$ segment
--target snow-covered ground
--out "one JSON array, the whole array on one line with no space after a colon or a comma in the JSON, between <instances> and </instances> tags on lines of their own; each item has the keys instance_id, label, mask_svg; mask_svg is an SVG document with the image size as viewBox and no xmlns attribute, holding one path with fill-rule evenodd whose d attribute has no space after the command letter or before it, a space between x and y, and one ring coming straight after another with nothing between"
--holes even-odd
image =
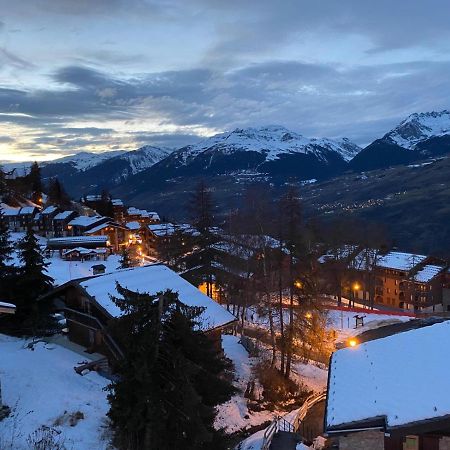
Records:
<instances>
[{"instance_id":1,"label":"snow-covered ground","mask_svg":"<svg viewBox=\"0 0 450 450\"><path fill-rule=\"evenodd\" d=\"M68 281L79 278L91 276L93 275L92 266L96 264L104 264L106 267L106 273L117 270L120 265L120 255L112 254L104 261L102 260L98 261L94 260L88 261L66 261L60 258L59 255L55 255L51 258L49 258L50 265L48 268L48 274L55 280L54 285L60 285Z\"/></svg>"},{"instance_id":2,"label":"snow-covered ground","mask_svg":"<svg viewBox=\"0 0 450 450\"><path fill-rule=\"evenodd\" d=\"M413 317L405 315L386 314L371 312L366 313L341 310L328 310L328 321L329 327L337 332L337 340L340 341L344 340L352 336L356 336L361 333L369 330L396 323L411 320ZM364 326L359 326L356 329L356 315L363 318Z\"/></svg>"},{"instance_id":3,"label":"snow-covered ground","mask_svg":"<svg viewBox=\"0 0 450 450\"><path fill-rule=\"evenodd\" d=\"M27 341L20 339L0 335L0 377L2 385L3 402L12 409L12 415L0 422L0 449L20 450L32 448L26 442L29 435L43 425L54 428L61 432L59 439L64 440L66 448L76 450L102 450L108 447L106 414L109 408L104 388L109 382L93 371L82 377L73 370L74 366L87 359L77 353L57 345L40 343L36 344L33 350L25 348ZM84 417L73 426L69 423L71 414L81 412Z\"/></svg>"},{"instance_id":4,"label":"snow-covered ground","mask_svg":"<svg viewBox=\"0 0 450 450\"><path fill-rule=\"evenodd\" d=\"M241 391L232 397L229 401L224 404L219 406L215 424L216 428L225 428L228 433L231 433L264 423L273 419L275 413L272 411L249 412L248 407L248 400L243 396L248 383L252 378L252 366L257 363L257 359L249 357L248 353L239 342L239 337L230 335L222 335L222 345L226 356L233 362L235 369L235 386Z\"/></svg>"},{"instance_id":5,"label":"snow-covered ground","mask_svg":"<svg viewBox=\"0 0 450 450\"><path fill-rule=\"evenodd\" d=\"M105 265L107 273L117 270L120 265L120 255L115 254L108 256L107 260L74 261L67 261L62 259L57 252L51 257L46 260L50 264L47 269L49 274L54 280L54 285L57 286L74 279L86 277L93 275L92 266L100 263ZM12 258L7 264L18 266L21 264L17 252L13 252ZM25 233L17 232L11 234L11 239L15 244L24 237ZM45 247L47 243L47 239L40 236L36 235L41 246Z\"/></svg>"}]
</instances>

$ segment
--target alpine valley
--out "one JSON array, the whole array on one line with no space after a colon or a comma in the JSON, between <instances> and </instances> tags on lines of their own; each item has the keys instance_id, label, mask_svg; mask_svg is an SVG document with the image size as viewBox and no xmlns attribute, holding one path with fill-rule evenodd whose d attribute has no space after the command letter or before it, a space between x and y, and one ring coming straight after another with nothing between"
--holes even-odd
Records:
<instances>
[{"instance_id":1,"label":"alpine valley","mask_svg":"<svg viewBox=\"0 0 450 450\"><path fill-rule=\"evenodd\" d=\"M43 164L42 175L48 179L57 175L72 196L78 197L105 189L128 204L158 210L162 215L175 220L186 220L187 211L184 206L200 180L204 180L213 191L218 215L226 213L238 205L247 186L257 184L268 185L276 197L288 183L300 186L306 214L331 218L341 214L370 219L385 224L396 242L406 248L412 234L428 235L423 228L424 224L434 229L433 237L441 236L444 223L450 223L450 213L447 208L450 198L450 165L446 159L450 151L450 112L446 110L440 112L414 113L386 134L363 148L346 139L309 138L280 126L240 128L213 136L176 150L147 146L134 151L120 151L100 153L81 153ZM395 219L396 204L401 201L401 209L408 217L408 233L401 225L405 222ZM440 250L437 238L432 241L421 239L425 247L412 249L418 251ZM433 198L439 198L439 207L433 207Z\"/></svg>"}]
</instances>

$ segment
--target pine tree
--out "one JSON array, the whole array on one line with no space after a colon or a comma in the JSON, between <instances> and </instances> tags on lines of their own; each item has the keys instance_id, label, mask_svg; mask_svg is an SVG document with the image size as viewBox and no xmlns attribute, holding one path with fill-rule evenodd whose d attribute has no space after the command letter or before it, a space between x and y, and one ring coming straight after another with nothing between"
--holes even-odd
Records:
<instances>
[{"instance_id":1,"label":"pine tree","mask_svg":"<svg viewBox=\"0 0 450 450\"><path fill-rule=\"evenodd\" d=\"M229 368L229 364L218 352L213 344L198 328L199 308L186 307L179 302L177 295L169 291L155 295L142 294L130 291L118 285L117 289L122 298L112 298L124 313L111 330L124 352L124 358L117 366L118 380L110 385L109 401L111 406L109 414L112 422L118 447L129 450L174 449L220 449L225 447L222 433L214 430L215 406L229 399L235 389L222 377L222 373Z\"/></svg>"},{"instance_id":2,"label":"pine tree","mask_svg":"<svg viewBox=\"0 0 450 450\"><path fill-rule=\"evenodd\" d=\"M38 204L42 203L42 195L43 189L41 177L41 171L39 166L37 162L34 162L31 167L30 172L28 176L30 184L31 190L31 198L33 202Z\"/></svg>"},{"instance_id":3,"label":"pine tree","mask_svg":"<svg viewBox=\"0 0 450 450\"><path fill-rule=\"evenodd\" d=\"M10 299L12 290L14 283L15 270L13 266L9 265L8 263L12 258L13 247L10 240L10 235L9 231L2 208L0 206L0 299Z\"/></svg>"},{"instance_id":4,"label":"pine tree","mask_svg":"<svg viewBox=\"0 0 450 450\"><path fill-rule=\"evenodd\" d=\"M128 248L124 247L123 246L121 253L121 257L119 261L120 265L119 267L120 269L124 269L129 268L133 266L132 262Z\"/></svg>"},{"instance_id":5,"label":"pine tree","mask_svg":"<svg viewBox=\"0 0 450 450\"><path fill-rule=\"evenodd\" d=\"M22 325L22 331L35 335L42 331L45 327L53 325L52 321L48 316L48 305L42 302L39 305L36 300L52 288L53 279L47 273L47 269L48 265L40 248L39 243L31 227L29 227L24 238L19 242L18 246L21 263L20 274L16 304L17 308L16 317Z\"/></svg>"},{"instance_id":6,"label":"pine tree","mask_svg":"<svg viewBox=\"0 0 450 450\"><path fill-rule=\"evenodd\" d=\"M7 192L6 175L4 171L3 172L3 168L0 164L0 202L2 201Z\"/></svg>"},{"instance_id":7,"label":"pine tree","mask_svg":"<svg viewBox=\"0 0 450 450\"><path fill-rule=\"evenodd\" d=\"M50 203L55 204L63 208L70 207L71 201L70 203L70 198L63 186L57 177L51 180L49 184L48 191L48 199Z\"/></svg>"},{"instance_id":8,"label":"pine tree","mask_svg":"<svg viewBox=\"0 0 450 450\"><path fill-rule=\"evenodd\" d=\"M2 209L0 206L0 276L3 271L7 265L6 263L11 259L11 254L13 250L12 245L10 239L10 235L8 226Z\"/></svg>"},{"instance_id":9,"label":"pine tree","mask_svg":"<svg viewBox=\"0 0 450 450\"><path fill-rule=\"evenodd\" d=\"M212 297L212 279L213 281L212 267L213 255L211 249L211 245L214 240L211 230L213 223L213 203L211 195L203 179L197 186L189 204L191 220L192 224L200 234L196 239L196 244L201 251L197 253L199 256L198 265L203 266L203 272L206 283L206 294Z\"/></svg>"}]
</instances>

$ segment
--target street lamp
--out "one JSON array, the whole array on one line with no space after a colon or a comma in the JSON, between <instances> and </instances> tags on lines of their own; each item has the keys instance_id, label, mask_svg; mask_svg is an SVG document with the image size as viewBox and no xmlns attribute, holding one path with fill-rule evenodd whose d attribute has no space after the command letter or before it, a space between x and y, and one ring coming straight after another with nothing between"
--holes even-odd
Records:
<instances>
[{"instance_id":1,"label":"street lamp","mask_svg":"<svg viewBox=\"0 0 450 450\"><path fill-rule=\"evenodd\" d=\"M348 343L350 347L356 347L358 343L359 342L355 339L353 338L349 340Z\"/></svg>"},{"instance_id":2,"label":"street lamp","mask_svg":"<svg viewBox=\"0 0 450 450\"><path fill-rule=\"evenodd\" d=\"M305 315L305 316L307 319L311 319L312 317L312 313L311 312L307 312Z\"/></svg>"},{"instance_id":3,"label":"street lamp","mask_svg":"<svg viewBox=\"0 0 450 450\"><path fill-rule=\"evenodd\" d=\"M294 282L294 286L299 289L301 289L303 287L303 283L299 280L297 280Z\"/></svg>"},{"instance_id":4,"label":"street lamp","mask_svg":"<svg viewBox=\"0 0 450 450\"><path fill-rule=\"evenodd\" d=\"M352 286L352 292L353 302L353 306L355 306L355 297L357 297L356 293L357 293L358 290L360 290L360 284L358 282L354 282Z\"/></svg>"}]
</instances>

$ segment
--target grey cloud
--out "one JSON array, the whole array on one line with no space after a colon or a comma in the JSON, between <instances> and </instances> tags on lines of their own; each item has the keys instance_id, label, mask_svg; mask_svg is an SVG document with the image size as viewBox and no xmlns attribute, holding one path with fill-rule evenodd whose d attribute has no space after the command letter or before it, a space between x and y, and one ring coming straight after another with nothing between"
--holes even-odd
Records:
<instances>
[{"instance_id":1,"label":"grey cloud","mask_svg":"<svg viewBox=\"0 0 450 450\"><path fill-rule=\"evenodd\" d=\"M0 112L19 112L33 117L0 116L0 120L18 123L39 131L35 141L40 144L49 143L68 149L102 145L106 148L127 143L113 129L89 127L83 128L67 127L70 120L121 120L124 125L135 125L147 118L158 118L161 124L224 129L273 123L282 124L308 136L349 137L363 144L381 136L399 121L412 112L447 108L446 100L450 95L448 80L450 62L422 62L345 68L319 64L309 64L292 61L271 61L225 72L203 69L163 72L120 79L86 67L71 66L58 70L54 77L58 82L71 85L66 89L25 91L0 88ZM129 142L177 147L191 143L199 138L193 134L143 132L128 133ZM110 90L110 95L99 95L100 91Z\"/></svg>"}]
</instances>

